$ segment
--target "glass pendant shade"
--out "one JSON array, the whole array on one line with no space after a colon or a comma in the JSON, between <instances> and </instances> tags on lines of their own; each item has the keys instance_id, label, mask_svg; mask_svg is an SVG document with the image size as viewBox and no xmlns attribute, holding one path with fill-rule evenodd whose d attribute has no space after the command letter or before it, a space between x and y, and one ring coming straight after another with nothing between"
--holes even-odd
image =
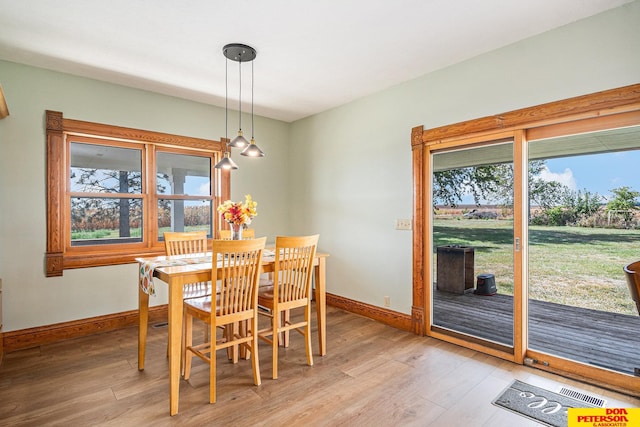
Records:
<instances>
[{"instance_id":1,"label":"glass pendant shade","mask_svg":"<svg viewBox=\"0 0 640 427\"><path fill-rule=\"evenodd\" d=\"M235 137L235 138L230 141L229 145L234 148L244 148L248 146L249 142L244 138L242 130L238 130L238 136Z\"/></svg>"},{"instance_id":2,"label":"glass pendant shade","mask_svg":"<svg viewBox=\"0 0 640 427\"><path fill-rule=\"evenodd\" d=\"M241 153L241 155L245 156L254 157L265 157L265 155L263 151L256 145L255 140L256 139L252 138L250 143Z\"/></svg>"},{"instance_id":3,"label":"glass pendant shade","mask_svg":"<svg viewBox=\"0 0 640 427\"><path fill-rule=\"evenodd\" d=\"M225 154L222 160L215 165L214 168L218 169L229 170L234 170L238 169L238 166L233 161L230 157L229 152L225 152Z\"/></svg>"}]
</instances>

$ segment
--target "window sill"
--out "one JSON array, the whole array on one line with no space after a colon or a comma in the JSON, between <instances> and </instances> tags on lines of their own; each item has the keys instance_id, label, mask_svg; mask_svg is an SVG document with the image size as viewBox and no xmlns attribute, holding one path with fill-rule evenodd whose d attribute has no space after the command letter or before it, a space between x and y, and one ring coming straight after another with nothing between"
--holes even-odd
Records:
<instances>
[{"instance_id":1,"label":"window sill","mask_svg":"<svg viewBox=\"0 0 640 427\"><path fill-rule=\"evenodd\" d=\"M165 251L164 248L159 248L142 251L138 250L134 251L125 251L117 253L101 253L89 254L85 253L79 254L47 253L45 260L45 277L58 277L63 275L63 271L69 269L83 268L107 266L136 263L135 258L142 257L150 257L164 255Z\"/></svg>"}]
</instances>

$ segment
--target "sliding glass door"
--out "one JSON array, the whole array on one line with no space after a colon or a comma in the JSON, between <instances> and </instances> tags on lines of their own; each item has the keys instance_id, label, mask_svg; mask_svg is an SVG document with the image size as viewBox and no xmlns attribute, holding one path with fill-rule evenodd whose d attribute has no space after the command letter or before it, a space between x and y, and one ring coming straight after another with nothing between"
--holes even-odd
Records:
<instances>
[{"instance_id":1,"label":"sliding glass door","mask_svg":"<svg viewBox=\"0 0 640 427\"><path fill-rule=\"evenodd\" d=\"M518 363L577 378L640 396L640 318L623 267L640 260L640 102L640 85L633 85L435 128L413 127L411 140L414 178L413 300L412 327L419 333Z\"/></svg>"},{"instance_id":2,"label":"sliding glass door","mask_svg":"<svg viewBox=\"0 0 640 427\"><path fill-rule=\"evenodd\" d=\"M640 164L640 125L622 128L529 140L529 273L528 277L529 295L529 348L536 354L530 359L540 363L552 363L551 356L630 375L640 376L640 317L628 289L623 270L624 265L640 259L640 180L637 175Z\"/></svg>"},{"instance_id":3,"label":"sliding glass door","mask_svg":"<svg viewBox=\"0 0 640 427\"><path fill-rule=\"evenodd\" d=\"M513 251L514 231L514 186L513 139L502 139L471 146L434 152L432 156L432 258L431 329L435 332L471 341L512 353L514 338L513 318L514 314L513 293L514 286Z\"/></svg>"}]
</instances>

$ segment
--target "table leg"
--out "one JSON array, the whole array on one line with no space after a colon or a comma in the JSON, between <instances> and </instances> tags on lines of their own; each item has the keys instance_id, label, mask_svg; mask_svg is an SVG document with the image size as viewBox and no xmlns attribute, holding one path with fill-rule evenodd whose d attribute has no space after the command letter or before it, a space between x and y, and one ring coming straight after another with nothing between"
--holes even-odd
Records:
<instances>
[{"instance_id":1,"label":"table leg","mask_svg":"<svg viewBox=\"0 0 640 427\"><path fill-rule=\"evenodd\" d=\"M318 264L314 269L315 293L319 343L320 356L326 355L326 261L324 257L320 257L318 260Z\"/></svg>"},{"instance_id":2,"label":"table leg","mask_svg":"<svg viewBox=\"0 0 640 427\"><path fill-rule=\"evenodd\" d=\"M286 326L289 321L290 323L290 310L286 310L281 313L283 314L282 315L280 321L282 326ZM282 332L282 346L284 347L288 347L289 345L290 330L286 330L285 332Z\"/></svg>"},{"instance_id":3,"label":"table leg","mask_svg":"<svg viewBox=\"0 0 640 427\"><path fill-rule=\"evenodd\" d=\"M145 355L148 324L149 302L149 295L142 290L139 283L138 289L139 293L138 309L139 311L139 323L138 346L138 370L140 371L144 370Z\"/></svg>"},{"instance_id":4,"label":"table leg","mask_svg":"<svg viewBox=\"0 0 640 427\"><path fill-rule=\"evenodd\" d=\"M172 283L169 283L169 301L168 314L169 336L169 344L170 348L169 359L170 373L169 371L170 393L170 415L174 415L178 413L179 388L180 380L181 343L183 316L183 281L181 277L176 277Z\"/></svg>"}]
</instances>

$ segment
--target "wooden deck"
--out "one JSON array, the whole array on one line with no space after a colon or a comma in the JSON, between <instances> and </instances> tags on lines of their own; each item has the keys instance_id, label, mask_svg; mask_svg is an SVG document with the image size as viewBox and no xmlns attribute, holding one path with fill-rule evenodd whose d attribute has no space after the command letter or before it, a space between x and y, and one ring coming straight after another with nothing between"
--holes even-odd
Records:
<instances>
[{"instance_id":1,"label":"wooden deck","mask_svg":"<svg viewBox=\"0 0 640 427\"><path fill-rule=\"evenodd\" d=\"M529 347L535 350L593 365L633 375L635 367L640 369L640 316L631 316L569 306L535 300L531 300L529 306ZM513 342L513 297L505 295L481 296L470 293L462 295L434 290L434 325L511 346Z\"/></svg>"}]
</instances>

